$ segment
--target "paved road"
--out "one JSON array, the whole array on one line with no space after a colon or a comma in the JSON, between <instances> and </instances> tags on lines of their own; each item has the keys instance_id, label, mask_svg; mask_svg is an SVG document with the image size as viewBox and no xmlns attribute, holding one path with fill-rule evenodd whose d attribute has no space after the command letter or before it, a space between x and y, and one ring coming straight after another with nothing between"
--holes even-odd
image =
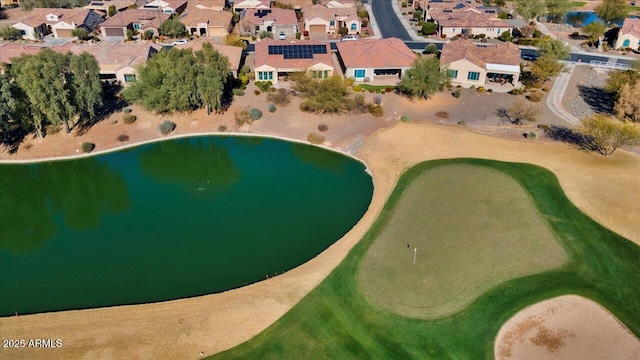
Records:
<instances>
[{"instance_id":1,"label":"paved road","mask_svg":"<svg viewBox=\"0 0 640 360\"><path fill-rule=\"evenodd\" d=\"M411 41L412 37L408 33L396 14L393 7L392 2L394 0L368 0L368 3L371 5L373 14L377 23L378 28L383 38L396 37L404 41Z\"/></svg>"}]
</instances>

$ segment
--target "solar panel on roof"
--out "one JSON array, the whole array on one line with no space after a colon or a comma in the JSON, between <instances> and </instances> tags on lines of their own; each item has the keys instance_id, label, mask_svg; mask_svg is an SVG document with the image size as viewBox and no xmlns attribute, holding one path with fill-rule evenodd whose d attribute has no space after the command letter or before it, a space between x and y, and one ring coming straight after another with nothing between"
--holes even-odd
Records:
<instances>
[{"instance_id":1,"label":"solar panel on roof","mask_svg":"<svg viewBox=\"0 0 640 360\"><path fill-rule=\"evenodd\" d=\"M326 54L327 52L326 45L268 45L268 53L271 55L284 55L284 59L312 59L314 54Z\"/></svg>"},{"instance_id":2,"label":"solar panel on roof","mask_svg":"<svg viewBox=\"0 0 640 360\"><path fill-rule=\"evenodd\" d=\"M453 9L460 9L465 7L465 5L461 3L457 4Z\"/></svg>"}]
</instances>

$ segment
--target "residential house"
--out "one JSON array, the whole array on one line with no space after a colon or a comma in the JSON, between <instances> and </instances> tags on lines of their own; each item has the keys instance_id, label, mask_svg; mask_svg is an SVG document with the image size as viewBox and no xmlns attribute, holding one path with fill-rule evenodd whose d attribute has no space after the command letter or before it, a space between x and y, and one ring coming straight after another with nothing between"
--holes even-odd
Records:
<instances>
[{"instance_id":1,"label":"residential house","mask_svg":"<svg viewBox=\"0 0 640 360\"><path fill-rule=\"evenodd\" d=\"M310 33L335 34L343 27L347 27L347 34L359 34L361 30L361 23L355 7L347 8L330 8L320 5L314 5L304 10L303 14L304 30Z\"/></svg>"},{"instance_id":2,"label":"residential house","mask_svg":"<svg viewBox=\"0 0 640 360\"><path fill-rule=\"evenodd\" d=\"M335 69L330 47L329 43L323 43L311 41L296 41L284 42L266 38L256 43L255 48L255 81L270 81L274 84L281 80L286 80L291 73L303 72L316 79L323 79L333 76Z\"/></svg>"},{"instance_id":3,"label":"residential house","mask_svg":"<svg viewBox=\"0 0 640 360\"><path fill-rule=\"evenodd\" d=\"M18 0L0 0L0 6L5 7L19 6L20 5L20 1Z\"/></svg>"},{"instance_id":4,"label":"residential house","mask_svg":"<svg viewBox=\"0 0 640 360\"><path fill-rule=\"evenodd\" d=\"M132 9L119 13L101 23L101 32L103 37L119 37L124 38L127 34L127 30L137 31L141 33L148 31L152 31L154 35L158 35L161 24L171 16L168 14L152 10L138 9Z\"/></svg>"},{"instance_id":5,"label":"residential house","mask_svg":"<svg viewBox=\"0 0 640 360\"><path fill-rule=\"evenodd\" d=\"M366 82L371 81L384 82L390 85L395 85L409 68L411 68L417 56L404 42L397 38L385 38L383 39L363 39L356 41L348 41L336 43L339 61L345 76L354 78L356 82Z\"/></svg>"},{"instance_id":6,"label":"residential house","mask_svg":"<svg viewBox=\"0 0 640 360\"><path fill-rule=\"evenodd\" d=\"M102 22L102 16L90 10L86 10L81 8L67 9L61 9L37 8L32 10L27 18L13 25L13 27L21 31L23 38L35 40L51 33L57 38L71 38L73 30L77 28L84 28L90 32Z\"/></svg>"},{"instance_id":7,"label":"residential house","mask_svg":"<svg viewBox=\"0 0 640 360\"><path fill-rule=\"evenodd\" d=\"M160 11L167 14L171 14L171 15L176 13L180 14L186 9L187 5L187 0L152 0L144 5L141 9L154 10Z\"/></svg>"},{"instance_id":8,"label":"residential house","mask_svg":"<svg viewBox=\"0 0 640 360\"><path fill-rule=\"evenodd\" d=\"M640 50L640 18L629 18L625 19L621 28L619 31L615 46L616 49L627 48L631 48L636 50Z\"/></svg>"},{"instance_id":9,"label":"residential house","mask_svg":"<svg viewBox=\"0 0 640 360\"><path fill-rule=\"evenodd\" d=\"M190 41L184 44L176 45L175 48L180 49L190 49L195 52L201 50L204 44L208 43L219 53L227 58L229 63L229 71L236 79L243 62L243 49L237 46L233 46L216 44L212 41L207 39L195 39L197 40Z\"/></svg>"},{"instance_id":10,"label":"residential house","mask_svg":"<svg viewBox=\"0 0 640 360\"><path fill-rule=\"evenodd\" d=\"M486 46L477 46L467 39L460 38L444 45L440 57L441 64L447 68L447 72L452 84L466 87L475 86L481 86L486 83L505 84L510 84L515 87L519 86L520 70L520 50L515 44L507 43L490 44Z\"/></svg>"},{"instance_id":11,"label":"residential house","mask_svg":"<svg viewBox=\"0 0 640 360\"><path fill-rule=\"evenodd\" d=\"M0 63L12 64L12 59L25 55L35 55L45 47L25 44L15 43L9 43L0 46ZM2 67L0 67L0 71L3 71Z\"/></svg>"},{"instance_id":12,"label":"residential house","mask_svg":"<svg viewBox=\"0 0 640 360\"><path fill-rule=\"evenodd\" d=\"M120 12L125 10L135 5L137 1L133 0L107 0L103 1L90 1L90 3L83 8L91 11L92 10L103 15L108 15L108 10L112 5L116 10L116 12Z\"/></svg>"},{"instance_id":13,"label":"residential house","mask_svg":"<svg viewBox=\"0 0 640 360\"><path fill-rule=\"evenodd\" d=\"M273 34L277 36L282 32L289 38L294 38L298 30L298 22L296 14L294 10L288 9L273 8L271 9L246 9L241 15L240 26L240 30L243 35L255 35L265 31Z\"/></svg>"},{"instance_id":14,"label":"residential house","mask_svg":"<svg viewBox=\"0 0 640 360\"><path fill-rule=\"evenodd\" d=\"M351 0L318 0L318 4L322 5L328 8L349 8L354 7L355 9L356 5L355 2Z\"/></svg>"},{"instance_id":15,"label":"residential house","mask_svg":"<svg viewBox=\"0 0 640 360\"><path fill-rule=\"evenodd\" d=\"M228 35L232 29L232 22L233 14L229 11L205 9L202 9L194 7L189 7L179 18L180 22L184 24L190 35L197 35L201 37L222 36Z\"/></svg>"},{"instance_id":16,"label":"residential house","mask_svg":"<svg viewBox=\"0 0 640 360\"><path fill-rule=\"evenodd\" d=\"M122 86L126 86L135 81L138 75L137 68L138 65L145 64L148 59L160 49L150 42L138 43L134 43L118 42L114 44L107 42L101 42L95 45L83 44L75 44L69 43L63 46L54 48L54 50L64 52L69 51L75 54L88 53L96 58L100 71L100 77L102 81L121 84Z\"/></svg>"},{"instance_id":17,"label":"residential house","mask_svg":"<svg viewBox=\"0 0 640 360\"><path fill-rule=\"evenodd\" d=\"M498 37L505 32L509 32L515 27L507 22L498 18L498 11L492 7L486 7L473 1L465 0L460 0L456 1L443 1L439 2L429 1L422 1L414 2L414 6L416 6L424 11L425 20L434 21L438 26L438 33L449 38L459 35L464 35L468 37L482 34L489 38L493 38Z\"/></svg>"},{"instance_id":18,"label":"residential house","mask_svg":"<svg viewBox=\"0 0 640 360\"><path fill-rule=\"evenodd\" d=\"M276 2L285 6L289 6L293 9L297 11L299 11L314 5L313 1L311 0L276 0Z\"/></svg>"},{"instance_id":19,"label":"residential house","mask_svg":"<svg viewBox=\"0 0 640 360\"><path fill-rule=\"evenodd\" d=\"M239 13L247 9L269 9L271 4L270 0L236 0L233 4L233 11Z\"/></svg>"},{"instance_id":20,"label":"residential house","mask_svg":"<svg viewBox=\"0 0 640 360\"><path fill-rule=\"evenodd\" d=\"M221 11L229 7L227 1L225 0L195 0L197 1L189 2L189 7L193 7L198 9L202 9L215 10Z\"/></svg>"}]
</instances>

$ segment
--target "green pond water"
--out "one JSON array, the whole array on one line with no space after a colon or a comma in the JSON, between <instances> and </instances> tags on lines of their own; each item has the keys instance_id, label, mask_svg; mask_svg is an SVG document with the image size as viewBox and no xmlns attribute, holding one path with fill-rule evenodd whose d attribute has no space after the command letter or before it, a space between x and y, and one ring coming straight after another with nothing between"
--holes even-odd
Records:
<instances>
[{"instance_id":1,"label":"green pond water","mask_svg":"<svg viewBox=\"0 0 640 360\"><path fill-rule=\"evenodd\" d=\"M372 180L361 163L340 154L305 145L270 139L230 137L195 137L147 145L115 153L77 160L25 165L0 165L0 316L153 302L219 292L252 283L291 269L313 258L349 231L367 210L373 191Z\"/></svg>"}]
</instances>

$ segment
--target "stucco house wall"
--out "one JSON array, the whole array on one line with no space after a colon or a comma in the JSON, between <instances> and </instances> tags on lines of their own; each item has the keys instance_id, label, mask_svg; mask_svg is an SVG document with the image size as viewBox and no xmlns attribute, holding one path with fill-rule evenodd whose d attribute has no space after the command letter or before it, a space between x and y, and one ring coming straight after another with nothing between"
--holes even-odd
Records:
<instances>
[{"instance_id":1,"label":"stucco house wall","mask_svg":"<svg viewBox=\"0 0 640 360\"><path fill-rule=\"evenodd\" d=\"M450 78L452 85L461 85L464 87L469 87L473 85L477 87L481 86L485 83L487 74L486 70L479 66L474 64L466 59L462 59L445 65L448 71L457 70L457 74L456 78ZM476 72L480 74L477 80L469 80L468 77L470 72Z\"/></svg>"}]
</instances>

